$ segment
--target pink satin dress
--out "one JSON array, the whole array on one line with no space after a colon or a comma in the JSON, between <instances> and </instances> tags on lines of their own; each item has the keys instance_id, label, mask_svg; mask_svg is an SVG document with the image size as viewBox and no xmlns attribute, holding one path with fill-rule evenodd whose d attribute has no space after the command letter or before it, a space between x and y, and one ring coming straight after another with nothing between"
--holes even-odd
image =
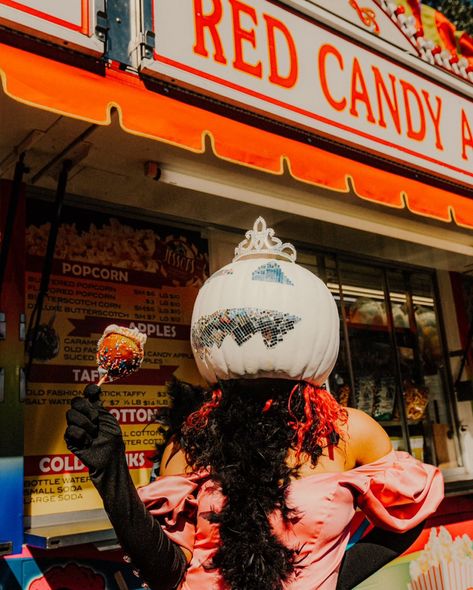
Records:
<instances>
[{"instance_id":1,"label":"pink satin dress","mask_svg":"<svg viewBox=\"0 0 473 590\"><path fill-rule=\"evenodd\" d=\"M393 531L405 531L420 523L436 510L443 497L443 479L437 467L419 462L407 453L393 451L377 461L341 473L321 472L290 482L288 505L297 508L298 515L291 519L289 526L285 526L278 512L271 516L272 529L284 543L297 551L295 570L284 586L285 590L335 590L339 569L350 535L350 525L358 507L374 525ZM159 518L168 536L177 543L192 552L192 559L179 590L225 590L226 586L217 569L207 569L219 545L218 525L208 521L208 514L222 507L222 495L205 471L188 475L162 477L138 490L141 498L151 513Z\"/></svg>"}]
</instances>

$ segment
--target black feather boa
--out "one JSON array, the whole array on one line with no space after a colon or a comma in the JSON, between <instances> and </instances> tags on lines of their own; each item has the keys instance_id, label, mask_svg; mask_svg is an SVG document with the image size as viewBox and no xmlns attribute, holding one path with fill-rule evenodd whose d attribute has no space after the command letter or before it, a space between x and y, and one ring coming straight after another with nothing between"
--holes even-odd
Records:
<instances>
[{"instance_id":1,"label":"black feather boa","mask_svg":"<svg viewBox=\"0 0 473 590\"><path fill-rule=\"evenodd\" d=\"M293 380L255 380L227 381L220 384L221 396L200 425L191 415L182 431L184 447L188 462L196 469L210 469L212 479L219 484L225 500L221 512L213 514L212 520L219 524L221 544L210 566L218 568L230 590L280 590L294 568L294 552L282 544L272 532L268 517L274 510L279 510L285 520L295 513L287 503L287 493L291 477L297 477L297 467L289 468L286 462L288 451L294 444L295 432L287 425L295 418L304 419L304 401L298 390L293 397L290 414L288 408L289 395L295 384ZM308 432L303 449L315 466L322 451L321 447Z\"/></svg>"}]
</instances>

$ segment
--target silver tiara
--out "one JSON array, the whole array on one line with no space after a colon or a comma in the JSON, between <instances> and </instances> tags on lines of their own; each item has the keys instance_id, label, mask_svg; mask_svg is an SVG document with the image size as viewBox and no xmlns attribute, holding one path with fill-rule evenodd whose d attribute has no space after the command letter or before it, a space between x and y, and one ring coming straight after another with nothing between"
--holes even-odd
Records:
<instances>
[{"instance_id":1,"label":"silver tiara","mask_svg":"<svg viewBox=\"0 0 473 590\"><path fill-rule=\"evenodd\" d=\"M260 216L256 220L252 230L248 230L245 235L245 239L235 248L235 255L232 262L235 262L243 257L254 256L267 255L284 258L294 263L297 256L296 248L291 243L284 243L279 239L274 237L274 230L271 228L267 228L266 222L264 218Z\"/></svg>"}]
</instances>

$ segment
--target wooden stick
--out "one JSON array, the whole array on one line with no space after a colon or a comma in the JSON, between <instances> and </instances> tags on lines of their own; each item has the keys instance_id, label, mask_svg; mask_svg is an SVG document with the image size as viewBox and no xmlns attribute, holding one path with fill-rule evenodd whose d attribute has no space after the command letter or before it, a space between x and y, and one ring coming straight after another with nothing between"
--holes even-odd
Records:
<instances>
[{"instance_id":1,"label":"wooden stick","mask_svg":"<svg viewBox=\"0 0 473 590\"><path fill-rule=\"evenodd\" d=\"M108 375L106 374L102 376L99 380L97 384L100 387L106 380Z\"/></svg>"}]
</instances>

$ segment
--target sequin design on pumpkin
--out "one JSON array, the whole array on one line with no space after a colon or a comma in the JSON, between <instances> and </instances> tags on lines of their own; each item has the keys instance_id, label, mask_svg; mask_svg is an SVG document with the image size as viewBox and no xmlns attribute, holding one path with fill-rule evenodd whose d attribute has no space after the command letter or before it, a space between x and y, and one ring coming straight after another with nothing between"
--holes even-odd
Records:
<instances>
[{"instance_id":1,"label":"sequin design on pumpkin","mask_svg":"<svg viewBox=\"0 0 473 590\"><path fill-rule=\"evenodd\" d=\"M258 281L271 282L294 286L294 284L285 274L283 270L280 265L275 262L269 262L265 264L260 266L252 272L252 280Z\"/></svg>"},{"instance_id":2,"label":"sequin design on pumpkin","mask_svg":"<svg viewBox=\"0 0 473 590\"><path fill-rule=\"evenodd\" d=\"M255 308L235 308L216 311L210 315L203 315L193 326L191 335L192 345L202 359L213 346L220 348L228 335L240 346L257 334L260 333L267 348L272 348L282 341L287 333L292 330L301 318L291 314L272 310L263 310Z\"/></svg>"},{"instance_id":3,"label":"sequin design on pumpkin","mask_svg":"<svg viewBox=\"0 0 473 590\"><path fill-rule=\"evenodd\" d=\"M115 325L110 325L105 330L97 345L97 361L99 373L101 377L99 383L114 381L127 376L139 369L144 357L144 346L147 336L136 329L132 329Z\"/></svg>"},{"instance_id":4,"label":"sequin design on pumpkin","mask_svg":"<svg viewBox=\"0 0 473 590\"><path fill-rule=\"evenodd\" d=\"M221 269L212 274L205 282L205 284L207 284L211 281L219 277L224 276L233 275L234 271L225 267Z\"/></svg>"}]
</instances>

